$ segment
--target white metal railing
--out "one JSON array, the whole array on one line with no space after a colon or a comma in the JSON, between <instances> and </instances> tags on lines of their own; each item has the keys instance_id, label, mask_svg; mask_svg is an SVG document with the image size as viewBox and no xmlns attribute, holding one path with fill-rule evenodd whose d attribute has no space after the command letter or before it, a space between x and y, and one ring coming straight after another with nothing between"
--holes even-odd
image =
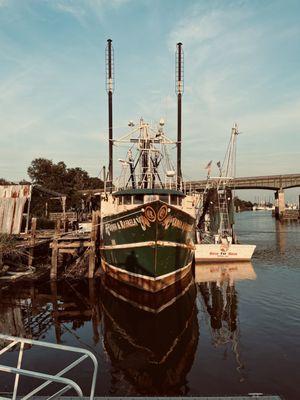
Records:
<instances>
[{"instance_id":1,"label":"white metal railing","mask_svg":"<svg viewBox=\"0 0 300 400\"><path fill-rule=\"evenodd\" d=\"M28 400L52 383L57 383L63 386L63 387L53 394L48 397L48 399L53 399L73 389L79 397L83 397L82 390L78 384L72 380L63 376L65 374L85 360L89 358L92 362L94 367L89 398L92 400L94 397L98 366L98 362L95 356L89 351L85 349L62 345L34 340L16 337L0 334L0 340L8 343L5 347L0 350L0 356L15 347L19 345L19 354L16 368L0 364L0 372L9 373L15 375L13 394L11 398L0 396L0 399L11 400L16 400L19 386L20 376L25 376L35 378L44 381L42 384L40 384L29 393L21 397L22 400ZM81 354L82 356L54 375L44 373L21 368L24 352L24 345L26 344L50 349L59 350Z\"/></svg>"}]
</instances>

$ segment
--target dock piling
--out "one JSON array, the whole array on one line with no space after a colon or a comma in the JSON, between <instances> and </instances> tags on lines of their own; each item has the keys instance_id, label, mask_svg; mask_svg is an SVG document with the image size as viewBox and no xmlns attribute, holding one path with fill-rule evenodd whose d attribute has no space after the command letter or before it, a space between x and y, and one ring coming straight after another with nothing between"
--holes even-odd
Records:
<instances>
[{"instance_id":1,"label":"dock piling","mask_svg":"<svg viewBox=\"0 0 300 400\"><path fill-rule=\"evenodd\" d=\"M58 260L58 251L59 251L58 247L58 243L57 238L55 238L52 243L52 251L51 264L50 279L52 280L56 280L57 278Z\"/></svg>"},{"instance_id":2,"label":"dock piling","mask_svg":"<svg viewBox=\"0 0 300 400\"><path fill-rule=\"evenodd\" d=\"M60 236L61 230L61 220L59 219L56 220L55 231L55 235L54 233L55 237L56 237Z\"/></svg>"},{"instance_id":3,"label":"dock piling","mask_svg":"<svg viewBox=\"0 0 300 400\"><path fill-rule=\"evenodd\" d=\"M31 230L30 235L31 233L30 240L30 246L34 246L35 245L36 237L37 218L33 217L31 221Z\"/></svg>"}]
</instances>

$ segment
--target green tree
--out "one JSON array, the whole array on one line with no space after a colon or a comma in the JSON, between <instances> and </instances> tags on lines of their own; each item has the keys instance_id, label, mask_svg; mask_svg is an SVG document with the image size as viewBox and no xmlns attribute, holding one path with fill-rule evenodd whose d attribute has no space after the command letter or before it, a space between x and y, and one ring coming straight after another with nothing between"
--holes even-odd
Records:
<instances>
[{"instance_id":1,"label":"green tree","mask_svg":"<svg viewBox=\"0 0 300 400\"><path fill-rule=\"evenodd\" d=\"M33 184L42 186L47 188L53 190L64 193L65 186L67 174L67 168L65 163L61 161L56 164L50 160L42 158L37 158L32 161L27 171L30 178Z\"/></svg>"},{"instance_id":2,"label":"green tree","mask_svg":"<svg viewBox=\"0 0 300 400\"><path fill-rule=\"evenodd\" d=\"M240 208L241 211L248 210L252 210L253 205L251 201L248 201L242 200L237 197L234 198L234 203L235 207Z\"/></svg>"},{"instance_id":3,"label":"green tree","mask_svg":"<svg viewBox=\"0 0 300 400\"><path fill-rule=\"evenodd\" d=\"M88 172L79 167L71 168L67 168L66 164L61 161L56 164L51 160L41 158L37 158L32 161L28 169L28 175L34 185L38 185L43 187L67 195L67 207L76 207L80 205L81 197L79 190L103 188L103 182L98 178L89 176ZM45 196L39 193L33 201L33 210L36 215L40 215L44 213L45 207ZM57 201L55 208L59 207L59 203Z\"/></svg>"}]
</instances>

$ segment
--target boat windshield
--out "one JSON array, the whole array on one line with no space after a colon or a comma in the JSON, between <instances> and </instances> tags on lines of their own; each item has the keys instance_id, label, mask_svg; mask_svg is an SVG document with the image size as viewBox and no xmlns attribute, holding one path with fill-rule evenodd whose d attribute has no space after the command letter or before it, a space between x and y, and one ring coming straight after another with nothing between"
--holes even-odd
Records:
<instances>
[{"instance_id":1,"label":"boat windshield","mask_svg":"<svg viewBox=\"0 0 300 400\"><path fill-rule=\"evenodd\" d=\"M135 193L139 190L133 190L129 191L121 191L114 193L114 196L117 200L117 204L128 205L133 205L146 204L155 201L159 200L167 204L178 206L182 206L182 198L185 196L181 192L169 191L162 193L146 193Z\"/></svg>"}]
</instances>

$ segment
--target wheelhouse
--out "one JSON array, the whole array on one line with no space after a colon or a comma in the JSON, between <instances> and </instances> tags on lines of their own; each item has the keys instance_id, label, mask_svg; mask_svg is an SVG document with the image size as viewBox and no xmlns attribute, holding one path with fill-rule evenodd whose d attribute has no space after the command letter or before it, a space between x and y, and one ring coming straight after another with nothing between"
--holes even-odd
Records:
<instances>
[{"instance_id":1,"label":"wheelhouse","mask_svg":"<svg viewBox=\"0 0 300 400\"><path fill-rule=\"evenodd\" d=\"M136 189L134 190L121 190L114 193L113 192L113 196L116 200L118 205L137 205L146 204L153 201L159 200L167 204L177 206L182 206L182 201L185 196L183 192L175 190L167 189Z\"/></svg>"}]
</instances>

